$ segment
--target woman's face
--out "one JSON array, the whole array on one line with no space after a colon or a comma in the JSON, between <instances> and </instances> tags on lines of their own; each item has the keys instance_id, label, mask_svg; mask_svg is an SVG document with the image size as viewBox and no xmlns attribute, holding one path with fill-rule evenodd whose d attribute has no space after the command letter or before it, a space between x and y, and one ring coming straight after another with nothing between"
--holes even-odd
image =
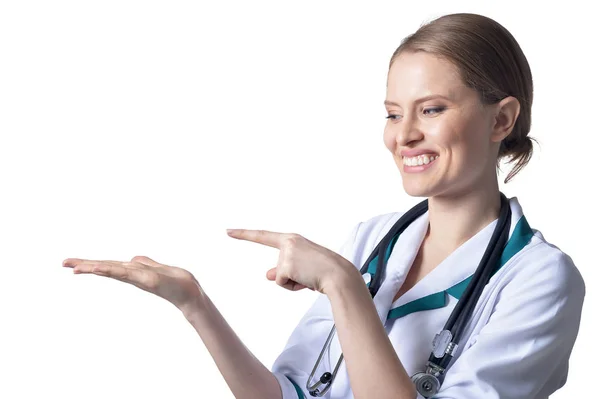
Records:
<instances>
[{"instance_id":1,"label":"woman's face","mask_svg":"<svg viewBox=\"0 0 600 399\"><path fill-rule=\"evenodd\" d=\"M494 124L494 108L482 104L476 91L465 86L455 66L445 60L424 52L402 52L395 60L389 69L385 105L388 115L384 133L384 143L392 154L401 174L405 191L412 196L424 197L461 195L472 190L489 188L491 178L496 179L496 159L498 152L498 144L490 140Z\"/></svg>"}]
</instances>

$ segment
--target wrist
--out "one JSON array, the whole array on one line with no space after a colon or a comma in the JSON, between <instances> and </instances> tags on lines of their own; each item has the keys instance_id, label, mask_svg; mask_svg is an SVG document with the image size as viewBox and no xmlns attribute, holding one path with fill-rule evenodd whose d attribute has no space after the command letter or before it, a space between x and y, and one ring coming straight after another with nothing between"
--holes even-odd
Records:
<instances>
[{"instance_id":1,"label":"wrist","mask_svg":"<svg viewBox=\"0 0 600 399\"><path fill-rule=\"evenodd\" d=\"M334 295L339 292L350 289L359 282L364 285L362 277L360 273L352 263L346 260L343 265L335 269L335 271L331 273L329 279L327 279L323 285L323 294L330 296Z\"/></svg>"},{"instance_id":2,"label":"wrist","mask_svg":"<svg viewBox=\"0 0 600 399\"><path fill-rule=\"evenodd\" d=\"M180 310L186 319L190 321L190 322L195 319L200 315L206 312L207 304L209 300L203 290L201 290L200 293L189 300L183 305L179 307Z\"/></svg>"}]
</instances>

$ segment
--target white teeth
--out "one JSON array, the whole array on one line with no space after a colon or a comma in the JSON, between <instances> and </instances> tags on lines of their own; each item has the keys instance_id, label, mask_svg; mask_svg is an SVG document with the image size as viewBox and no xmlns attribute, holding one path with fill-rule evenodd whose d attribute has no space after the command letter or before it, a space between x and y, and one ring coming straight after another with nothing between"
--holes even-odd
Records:
<instances>
[{"instance_id":1,"label":"white teeth","mask_svg":"<svg viewBox=\"0 0 600 399\"><path fill-rule=\"evenodd\" d=\"M411 166L417 166L426 165L432 162L440 156L438 155L418 155L420 156L412 157L404 157L402 162L406 165Z\"/></svg>"}]
</instances>

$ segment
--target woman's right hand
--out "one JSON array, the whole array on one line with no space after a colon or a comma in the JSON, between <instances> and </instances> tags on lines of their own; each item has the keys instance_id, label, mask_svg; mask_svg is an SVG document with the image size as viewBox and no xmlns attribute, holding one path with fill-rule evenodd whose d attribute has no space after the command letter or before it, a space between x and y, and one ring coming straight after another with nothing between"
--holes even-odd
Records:
<instances>
[{"instance_id":1,"label":"woman's right hand","mask_svg":"<svg viewBox=\"0 0 600 399\"><path fill-rule=\"evenodd\" d=\"M121 281L125 282L152 293L169 301L185 314L198 304L198 300L203 294L202 288L194 276L188 271L184 269L159 263L145 256L136 256L128 262L93 260L70 258L63 260L63 267L72 267L75 274L89 273L112 278Z\"/></svg>"}]
</instances>

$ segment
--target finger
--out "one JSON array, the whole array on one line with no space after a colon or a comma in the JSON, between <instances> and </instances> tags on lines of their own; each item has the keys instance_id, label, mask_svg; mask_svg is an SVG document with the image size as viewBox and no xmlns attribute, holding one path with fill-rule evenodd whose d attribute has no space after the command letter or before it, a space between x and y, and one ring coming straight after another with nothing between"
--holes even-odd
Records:
<instances>
[{"instance_id":1,"label":"finger","mask_svg":"<svg viewBox=\"0 0 600 399\"><path fill-rule=\"evenodd\" d=\"M68 258L63 261L63 267L66 267L75 268L80 265L88 264L89 262L93 262L95 261L89 259L73 258Z\"/></svg>"},{"instance_id":2,"label":"finger","mask_svg":"<svg viewBox=\"0 0 600 399\"><path fill-rule=\"evenodd\" d=\"M283 273L277 273L275 279L276 284L282 287L285 287L289 280L289 278L283 276Z\"/></svg>"},{"instance_id":3,"label":"finger","mask_svg":"<svg viewBox=\"0 0 600 399\"><path fill-rule=\"evenodd\" d=\"M263 230L230 229L227 230L228 235L234 238L250 241L266 245L275 248L280 248L284 237L288 235L287 234Z\"/></svg>"},{"instance_id":4,"label":"finger","mask_svg":"<svg viewBox=\"0 0 600 399\"><path fill-rule=\"evenodd\" d=\"M291 290L293 291L297 291L306 288L311 289L309 290L314 291L314 289L293 281L294 280L288 280L288 283L283 287L286 288L290 285L291 285ZM267 271L266 275L267 279L271 281L275 281L276 280L277 272L277 268L272 268Z\"/></svg>"},{"instance_id":5,"label":"finger","mask_svg":"<svg viewBox=\"0 0 600 399\"><path fill-rule=\"evenodd\" d=\"M304 286L286 277L285 276L284 278L282 273L278 273L275 278L276 284L284 288L292 291L296 291L300 289L304 288Z\"/></svg>"},{"instance_id":6,"label":"finger","mask_svg":"<svg viewBox=\"0 0 600 399\"><path fill-rule=\"evenodd\" d=\"M88 260L78 260L73 267L73 272L76 274L95 274L110 277L122 281L129 282L134 275L134 273L129 271L136 269L131 263L127 262ZM139 274L139 268L145 266L138 266L137 269Z\"/></svg>"},{"instance_id":7,"label":"finger","mask_svg":"<svg viewBox=\"0 0 600 399\"><path fill-rule=\"evenodd\" d=\"M283 287L291 291L298 291L307 288L307 287L303 285L292 280L288 280L288 281Z\"/></svg>"},{"instance_id":8,"label":"finger","mask_svg":"<svg viewBox=\"0 0 600 399\"><path fill-rule=\"evenodd\" d=\"M74 274L93 274L110 278L128 283L146 291L153 293L155 292L160 283L160 274L156 272L157 269L149 267L139 263L109 261L79 260L74 263Z\"/></svg>"},{"instance_id":9,"label":"finger","mask_svg":"<svg viewBox=\"0 0 600 399\"><path fill-rule=\"evenodd\" d=\"M132 270L137 270L133 267L127 266L125 262L107 261L83 260L85 261L80 262L74 266L74 273L79 274L88 273L103 275L111 277L125 281L130 279L133 275Z\"/></svg>"},{"instance_id":10,"label":"finger","mask_svg":"<svg viewBox=\"0 0 600 399\"><path fill-rule=\"evenodd\" d=\"M99 275L131 284L137 287L151 292L157 283L158 275L154 272L143 267L130 267L127 262L114 262L92 261L86 261L76 266L74 271L77 275L83 273Z\"/></svg>"},{"instance_id":11,"label":"finger","mask_svg":"<svg viewBox=\"0 0 600 399\"><path fill-rule=\"evenodd\" d=\"M83 269L87 271L91 270L88 265L96 263L102 263L106 264L117 265L126 268L136 268L137 265L130 262L125 262L106 260L95 260L75 258L69 258L63 261L63 266L66 267L74 268L74 272L76 272ZM144 265L139 265L137 268L142 267Z\"/></svg>"},{"instance_id":12,"label":"finger","mask_svg":"<svg viewBox=\"0 0 600 399\"><path fill-rule=\"evenodd\" d=\"M62 266L64 267L68 267L72 268L76 266L75 265L82 261L83 261L83 259L77 258L68 258L64 260L63 259Z\"/></svg>"},{"instance_id":13,"label":"finger","mask_svg":"<svg viewBox=\"0 0 600 399\"><path fill-rule=\"evenodd\" d=\"M297 283L296 282L292 290L294 291L298 291L304 289L308 289L314 291L313 289L304 285Z\"/></svg>"}]
</instances>

